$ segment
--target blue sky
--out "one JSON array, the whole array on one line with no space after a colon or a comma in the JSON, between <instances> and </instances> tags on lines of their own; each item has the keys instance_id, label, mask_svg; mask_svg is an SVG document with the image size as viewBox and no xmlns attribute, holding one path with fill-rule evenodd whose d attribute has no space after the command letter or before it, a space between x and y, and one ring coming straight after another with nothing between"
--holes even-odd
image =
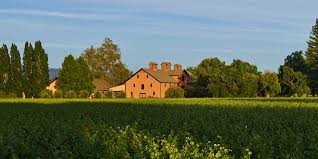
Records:
<instances>
[{"instance_id":1,"label":"blue sky","mask_svg":"<svg viewBox=\"0 0 318 159\"><path fill-rule=\"evenodd\" d=\"M139 68L147 66L148 61L170 61L174 63L181 63L185 67L194 66L200 63L202 59L210 57L217 57L228 63L237 58L250 62L258 66L259 70L276 70L283 61L285 57L293 51L306 49L309 35L312 26L318 16L317 12L318 0L312 0L279 0L268 0L264 1L246 0L242 1L234 0L156 0L56 0L52 1L36 0L12 0L2 2L0 6L0 43L12 44L17 43L22 54L24 41L32 41L41 40L49 56L49 65L53 68L61 67L64 57L70 53L76 56L80 55L84 50L92 45L98 47L106 36L114 40L121 49L123 62L134 72Z\"/></svg>"}]
</instances>

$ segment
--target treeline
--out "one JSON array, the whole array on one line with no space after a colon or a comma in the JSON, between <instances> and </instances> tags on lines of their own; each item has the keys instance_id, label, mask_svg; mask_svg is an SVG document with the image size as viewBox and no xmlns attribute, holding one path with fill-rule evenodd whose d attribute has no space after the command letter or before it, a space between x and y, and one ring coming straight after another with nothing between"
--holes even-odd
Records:
<instances>
[{"instance_id":1,"label":"treeline","mask_svg":"<svg viewBox=\"0 0 318 159\"><path fill-rule=\"evenodd\" d=\"M186 90L186 97L249 97L264 96L268 97L273 96L306 96L308 95L317 96L318 92L318 20L317 18L316 23L312 28L312 32L308 41L308 47L305 53L302 51L297 51L292 53L285 58L284 64L279 67L278 73L266 71L262 73L258 71L256 66L244 61L238 60L234 60L231 64L227 65L222 61L216 58L212 58L204 59L198 66L189 68L188 70L193 73L193 77L194 87Z\"/></svg>"},{"instance_id":2,"label":"treeline","mask_svg":"<svg viewBox=\"0 0 318 159\"><path fill-rule=\"evenodd\" d=\"M48 56L42 46L41 41L36 41L33 48L32 43L26 42L25 44L22 63L20 53L16 45L12 43L10 50L10 52L8 48L4 43L0 50L0 97L29 97L27 98L35 97L39 97L40 92L49 84L49 77Z\"/></svg>"}]
</instances>

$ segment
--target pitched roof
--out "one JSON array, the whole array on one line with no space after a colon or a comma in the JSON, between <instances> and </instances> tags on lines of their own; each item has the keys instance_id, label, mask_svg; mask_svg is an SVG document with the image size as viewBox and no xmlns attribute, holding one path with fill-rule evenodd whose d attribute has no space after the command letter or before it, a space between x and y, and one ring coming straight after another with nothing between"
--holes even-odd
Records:
<instances>
[{"instance_id":1,"label":"pitched roof","mask_svg":"<svg viewBox=\"0 0 318 159\"><path fill-rule=\"evenodd\" d=\"M95 78L93 82L93 84L94 84L96 88L95 87L95 91L102 91L107 90L109 90L107 89L111 87L110 83L105 80L101 78Z\"/></svg>"},{"instance_id":2,"label":"pitched roof","mask_svg":"<svg viewBox=\"0 0 318 159\"><path fill-rule=\"evenodd\" d=\"M177 83L179 82L170 76L171 75L173 74L171 73L177 73L175 72L170 72L174 70L172 70L167 72L163 71L160 69L159 69L155 71L151 70L152 69L143 68L143 70L152 76L160 82L167 83ZM179 76L181 74L180 72Z\"/></svg>"}]
</instances>

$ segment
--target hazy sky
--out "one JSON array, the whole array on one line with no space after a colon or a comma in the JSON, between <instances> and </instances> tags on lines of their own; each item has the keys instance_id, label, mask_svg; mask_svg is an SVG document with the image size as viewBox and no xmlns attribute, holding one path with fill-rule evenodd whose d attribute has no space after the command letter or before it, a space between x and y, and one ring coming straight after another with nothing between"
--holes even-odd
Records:
<instances>
[{"instance_id":1,"label":"hazy sky","mask_svg":"<svg viewBox=\"0 0 318 159\"><path fill-rule=\"evenodd\" d=\"M92 45L98 47L106 36L114 40L121 49L123 61L130 69L135 71L139 68L147 66L148 61L169 61L182 64L186 67L199 64L203 58L216 57L229 63L234 59L238 58L256 64L260 70L276 70L286 56L293 51L306 49L309 35L312 26L318 16L317 12L318 0L266 0L261 1L251 0L168 0L58 0L51 1L38 0L12 0L0 2L0 43L12 44L17 43L22 54L24 41L32 41L41 40L49 56L49 65L54 68L61 67L64 57L70 53L76 56L80 55L84 50Z\"/></svg>"}]
</instances>

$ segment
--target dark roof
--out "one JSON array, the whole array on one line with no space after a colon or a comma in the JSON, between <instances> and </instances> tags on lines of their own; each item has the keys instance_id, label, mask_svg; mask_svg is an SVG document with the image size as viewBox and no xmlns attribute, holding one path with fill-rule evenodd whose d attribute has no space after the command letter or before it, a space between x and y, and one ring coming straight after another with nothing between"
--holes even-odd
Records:
<instances>
[{"instance_id":1,"label":"dark roof","mask_svg":"<svg viewBox=\"0 0 318 159\"><path fill-rule=\"evenodd\" d=\"M109 90L107 89L111 87L110 83L105 80L101 78L95 78L93 82L93 84L94 84L96 88L95 87L95 91L102 91L107 90Z\"/></svg>"}]
</instances>

